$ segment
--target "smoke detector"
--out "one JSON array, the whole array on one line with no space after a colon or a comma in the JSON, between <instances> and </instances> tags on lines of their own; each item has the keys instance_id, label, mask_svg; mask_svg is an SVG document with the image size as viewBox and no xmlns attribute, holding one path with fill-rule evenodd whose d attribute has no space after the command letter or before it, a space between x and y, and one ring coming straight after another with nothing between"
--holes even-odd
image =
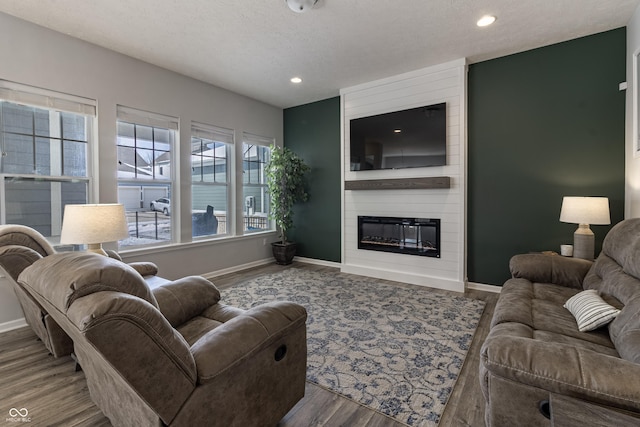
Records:
<instances>
[{"instance_id":1,"label":"smoke detector","mask_svg":"<svg viewBox=\"0 0 640 427\"><path fill-rule=\"evenodd\" d=\"M313 8L318 2L318 0L285 0L285 2L289 8L293 11L297 13L302 13L308 10Z\"/></svg>"}]
</instances>

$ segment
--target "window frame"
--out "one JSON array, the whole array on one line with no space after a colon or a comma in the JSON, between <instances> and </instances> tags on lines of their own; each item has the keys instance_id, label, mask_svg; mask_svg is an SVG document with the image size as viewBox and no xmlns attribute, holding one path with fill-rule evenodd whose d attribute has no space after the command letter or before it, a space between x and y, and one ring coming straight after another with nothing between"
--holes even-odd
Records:
<instances>
[{"instance_id":1,"label":"window frame","mask_svg":"<svg viewBox=\"0 0 640 427\"><path fill-rule=\"evenodd\" d=\"M94 174L97 169L96 165L97 139L97 102L91 99L8 81L0 79L0 101L33 109L33 124L32 133L5 132L2 122L4 118L0 117L0 149L3 153L4 162L5 134L20 135L32 139L34 151L33 156L34 166L33 173L13 172L5 172L0 166L0 223L7 224L8 208L6 181L9 180L59 183L61 187L66 183L84 183L86 190L84 203L95 203L97 192L97 185ZM56 152L60 163L54 166L54 172L50 168L47 174L38 173L37 167L37 142L38 138L59 141L59 148ZM64 175L65 169L65 141L85 143L84 175ZM52 113L57 113L59 135L39 135L35 126L36 114L35 109L44 110L48 112L50 119ZM61 233L64 204L62 199L56 200L59 204L59 209L54 208L55 201L51 199L52 206L50 222L46 225L51 229L51 236L45 236L52 245L59 245L59 238ZM83 117L86 140L81 140L65 138L64 126L65 114L71 114ZM48 159L50 166L52 161L50 150Z\"/></svg>"},{"instance_id":2,"label":"window frame","mask_svg":"<svg viewBox=\"0 0 640 427\"><path fill-rule=\"evenodd\" d=\"M270 203L265 169L269 162L271 157L271 146L275 145L275 138L261 136L246 132L242 132L242 159L241 157L243 177L239 184L242 203L241 220L242 226L242 235L251 235L251 234L272 232L276 231L275 222L269 218L270 208ZM245 187L252 188L261 188L264 195L262 199L267 206L265 213L264 211L267 228L263 229L249 230L245 204ZM248 150L244 148L248 146L256 146L266 148L268 157L261 165L260 180L263 182L257 183L245 182L244 176L245 172L245 154Z\"/></svg>"},{"instance_id":3,"label":"window frame","mask_svg":"<svg viewBox=\"0 0 640 427\"><path fill-rule=\"evenodd\" d=\"M233 172L235 145L235 130L216 126L193 121L191 124L190 144L193 144L194 139L207 140L216 143L221 143L225 145L225 156L226 160L225 171L225 183L215 182L215 173L213 182L204 180L196 181L192 180L194 176L191 172L191 209L192 213L191 218L192 231L191 236L192 241L198 241L210 239L217 239L230 236L235 236L235 210L232 203L234 199L233 194L235 187L235 180ZM226 187L226 207L225 230L223 233L210 234L195 236L193 229L193 212L194 186ZM193 145L190 145L190 162L189 167L193 169ZM216 156L212 157L215 163ZM202 158L206 156L199 156Z\"/></svg>"},{"instance_id":4,"label":"window frame","mask_svg":"<svg viewBox=\"0 0 640 427\"><path fill-rule=\"evenodd\" d=\"M155 150L155 139L152 140L152 152L164 152L169 153L169 165L170 171L167 179L156 179L156 167L162 167L155 164L156 157L153 157L152 172L151 179L137 178L137 170L133 177L120 177L118 167L116 165L116 190L119 203L125 204L125 211L127 211L127 205L124 200L120 200L122 195L121 190L127 188L140 190L140 202L144 202L144 196L145 190L168 188L166 194L155 198L166 197L170 199L170 210L168 218L170 230L168 241L157 239L158 233L158 213L155 211L155 242L147 243L124 245L118 242L118 251L129 251L147 249L180 243L180 207L179 186L177 180L180 165L179 160L180 134L179 123L179 118L120 105L116 105L116 138L115 143L117 160L121 161L118 153L119 147L132 148L137 155L137 139L133 146L119 144L119 123L132 124L134 127L134 138L138 138L135 132L136 126L152 128L152 138L155 138L155 129L168 130L172 135L167 143L169 146L168 150ZM136 209L136 215L141 210L146 208L142 206Z\"/></svg>"}]
</instances>

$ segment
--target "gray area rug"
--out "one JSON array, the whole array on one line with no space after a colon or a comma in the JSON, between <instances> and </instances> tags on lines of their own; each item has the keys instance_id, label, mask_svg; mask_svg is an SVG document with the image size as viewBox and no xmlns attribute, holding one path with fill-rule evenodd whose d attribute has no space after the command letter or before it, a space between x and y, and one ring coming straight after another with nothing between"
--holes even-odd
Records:
<instances>
[{"instance_id":1,"label":"gray area rug","mask_svg":"<svg viewBox=\"0 0 640 427\"><path fill-rule=\"evenodd\" d=\"M409 289L360 276L343 274L338 272L322 273L296 268L290 268L281 272L245 281L221 291L223 303L246 309L269 301L286 300L302 304L307 310L308 363L307 380L347 397L409 426L437 426L462 366L484 307L484 302L467 298L455 293L435 291L429 288L413 286Z\"/></svg>"}]
</instances>

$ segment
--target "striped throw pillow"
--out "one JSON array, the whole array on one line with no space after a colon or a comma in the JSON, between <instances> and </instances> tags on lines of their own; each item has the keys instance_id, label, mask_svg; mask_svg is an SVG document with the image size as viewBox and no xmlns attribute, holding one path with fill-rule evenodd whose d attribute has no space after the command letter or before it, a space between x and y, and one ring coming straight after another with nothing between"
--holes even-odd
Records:
<instances>
[{"instance_id":1,"label":"striped throw pillow","mask_svg":"<svg viewBox=\"0 0 640 427\"><path fill-rule=\"evenodd\" d=\"M620 312L620 310L606 303L598 294L596 290L585 290L575 295L565 302L564 307L570 311L575 318L578 325L579 331L584 332L596 329L612 321Z\"/></svg>"}]
</instances>

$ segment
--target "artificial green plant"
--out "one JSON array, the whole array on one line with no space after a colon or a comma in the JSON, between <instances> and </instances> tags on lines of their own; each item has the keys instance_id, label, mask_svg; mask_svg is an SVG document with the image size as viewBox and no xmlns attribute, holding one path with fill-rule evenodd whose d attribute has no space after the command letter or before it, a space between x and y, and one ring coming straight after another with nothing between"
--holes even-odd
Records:
<instances>
[{"instance_id":1,"label":"artificial green plant","mask_svg":"<svg viewBox=\"0 0 640 427\"><path fill-rule=\"evenodd\" d=\"M309 198L305 190L304 183L304 176L311 168L298 156L292 151L286 147L282 148L272 145L271 147L271 157L266 169L267 185L270 196L271 208L269 214L269 219L275 220L277 226L279 231L281 242L286 245L286 232L293 227L293 206L296 202L305 201Z\"/></svg>"}]
</instances>

